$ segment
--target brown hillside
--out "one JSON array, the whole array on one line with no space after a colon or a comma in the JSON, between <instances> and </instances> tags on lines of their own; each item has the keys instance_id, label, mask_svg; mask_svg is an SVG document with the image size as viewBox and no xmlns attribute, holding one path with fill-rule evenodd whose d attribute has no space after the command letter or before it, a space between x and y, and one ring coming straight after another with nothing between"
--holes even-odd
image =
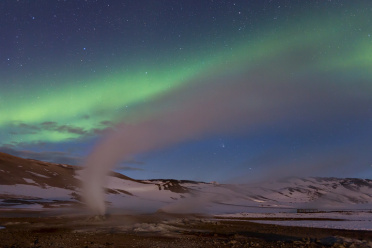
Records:
<instances>
[{"instance_id":1,"label":"brown hillside","mask_svg":"<svg viewBox=\"0 0 372 248\"><path fill-rule=\"evenodd\" d=\"M34 185L39 185L43 187L48 186L71 189L73 189L78 186L78 180L74 178L75 171L79 169L79 167L75 166L45 162L29 159L25 159L17 157L4 153L0 153L0 184L5 185L25 184Z\"/></svg>"}]
</instances>

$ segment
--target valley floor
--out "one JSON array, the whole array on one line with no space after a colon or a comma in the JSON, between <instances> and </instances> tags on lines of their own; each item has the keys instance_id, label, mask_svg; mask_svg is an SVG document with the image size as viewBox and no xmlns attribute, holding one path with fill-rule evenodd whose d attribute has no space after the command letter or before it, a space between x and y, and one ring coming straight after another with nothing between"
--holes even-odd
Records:
<instances>
[{"instance_id":1,"label":"valley floor","mask_svg":"<svg viewBox=\"0 0 372 248\"><path fill-rule=\"evenodd\" d=\"M0 211L0 247L7 247L136 247L190 247L194 248L201 247L340 247L372 247L372 231L360 230L347 230L326 228L316 228L285 226L270 224L255 223L242 216L236 216L232 218L217 218L213 216L185 215L168 214L162 212L150 214L116 214L102 218L98 216L91 217L77 213L62 213L54 214L43 212L27 212L20 210L16 211ZM259 216L253 221L265 220Z\"/></svg>"}]
</instances>

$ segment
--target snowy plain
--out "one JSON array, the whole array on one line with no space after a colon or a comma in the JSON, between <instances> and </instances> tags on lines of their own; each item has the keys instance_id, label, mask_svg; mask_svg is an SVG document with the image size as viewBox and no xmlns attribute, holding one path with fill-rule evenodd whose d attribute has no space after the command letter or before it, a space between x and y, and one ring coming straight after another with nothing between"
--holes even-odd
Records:
<instances>
[{"instance_id":1,"label":"snowy plain","mask_svg":"<svg viewBox=\"0 0 372 248\"><path fill-rule=\"evenodd\" d=\"M372 231L372 211L360 210L361 211L356 211L312 213L285 213L281 212L277 213L244 213L228 214L214 215L217 219L221 218L239 221L247 221L266 224L270 224L288 226L298 226L305 227L326 228L338 229L357 230L365 230Z\"/></svg>"}]
</instances>

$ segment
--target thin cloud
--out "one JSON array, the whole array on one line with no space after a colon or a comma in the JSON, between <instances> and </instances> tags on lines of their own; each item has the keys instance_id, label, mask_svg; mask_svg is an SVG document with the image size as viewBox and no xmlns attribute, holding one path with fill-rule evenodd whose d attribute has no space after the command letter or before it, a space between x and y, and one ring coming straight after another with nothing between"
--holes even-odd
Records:
<instances>
[{"instance_id":1,"label":"thin cloud","mask_svg":"<svg viewBox=\"0 0 372 248\"><path fill-rule=\"evenodd\" d=\"M51 121L46 121L48 122L44 122L40 124L43 128L48 129L52 129L58 126L59 125L55 122Z\"/></svg>"},{"instance_id":2,"label":"thin cloud","mask_svg":"<svg viewBox=\"0 0 372 248\"><path fill-rule=\"evenodd\" d=\"M74 134L83 135L87 134L87 130L86 132L83 128L73 126L65 125L61 125L53 130L62 133L69 133Z\"/></svg>"},{"instance_id":3,"label":"thin cloud","mask_svg":"<svg viewBox=\"0 0 372 248\"><path fill-rule=\"evenodd\" d=\"M110 127L114 126L114 123L112 121L106 120L105 121L101 121L100 124L106 126L110 126Z\"/></svg>"},{"instance_id":4,"label":"thin cloud","mask_svg":"<svg viewBox=\"0 0 372 248\"><path fill-rule=\"evenodd\" d=\"M10 133L19 135L20 134L35 134L39 132L41 128L36 125L27 124L22 122L13 122L10 126L11 129Z\"/></svg>"},{"instance_id":5,"label":"thin cloud","mask_svg":"<svg viewBox=\"0 0 372 248\"><path fill-rule=\"evenodd\" d=\"M11 126L13 130L12 131L13 133L22 134L36 134L43 131L46 131L62 133L67 133L81 135L85 135L89 133L83 128L77 126L71 125L60 125L56 122L52 121L47 121L39 124L32 124L34 125L23 123L13 123Z\"/></svg>"}]
</instances>

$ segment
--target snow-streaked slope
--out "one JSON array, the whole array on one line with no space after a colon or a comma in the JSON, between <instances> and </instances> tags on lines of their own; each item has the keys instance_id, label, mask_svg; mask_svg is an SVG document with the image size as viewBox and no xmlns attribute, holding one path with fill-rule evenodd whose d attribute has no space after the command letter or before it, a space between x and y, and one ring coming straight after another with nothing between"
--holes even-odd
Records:
<instances>
[{"instance_id":1,"label":"snow-streaked slope","mask_svg":"<svg viewBox=\"0 0 372 248\"><path fill-rule=\"evenodd\" d=\"M367 205L372 203L372 180L366 179L358 179L348 178L344 179L334 178L288 178L288 179L267 183L262 183L258 185L240 185L228 186L239 192L243 192L254 201L264 204L275 204L291 206L301 208L301 207L326 209L329 208L348 208L359 205Z\"/></svg>"},{"instance_id":2,"label":"snow-streaked slope","mask_svg":"<svg viewBox=\"0 0 372 248\"><path fill-rule=\"evenodd\" d=\"M372 208L372 180L327 178L291 178L284 180L254 184L237 185L171 180L135 180L118 173L112 173L108 178L106 188L106 199L109 209L132 209L140 211L155 211L160 209L164 211L179 212L227 213L248 212L275 212L282 211L293 212L298 208L314 208L326 210L331 209L351 209ZM6 154L0 153L0 209L26 206L31 207L38 205L45 208L63 205L72 205L80 204L81 194L80 190L81 168L74 166L50 163L33 160L19 158Z\"/></svg>"}]
</instances>

